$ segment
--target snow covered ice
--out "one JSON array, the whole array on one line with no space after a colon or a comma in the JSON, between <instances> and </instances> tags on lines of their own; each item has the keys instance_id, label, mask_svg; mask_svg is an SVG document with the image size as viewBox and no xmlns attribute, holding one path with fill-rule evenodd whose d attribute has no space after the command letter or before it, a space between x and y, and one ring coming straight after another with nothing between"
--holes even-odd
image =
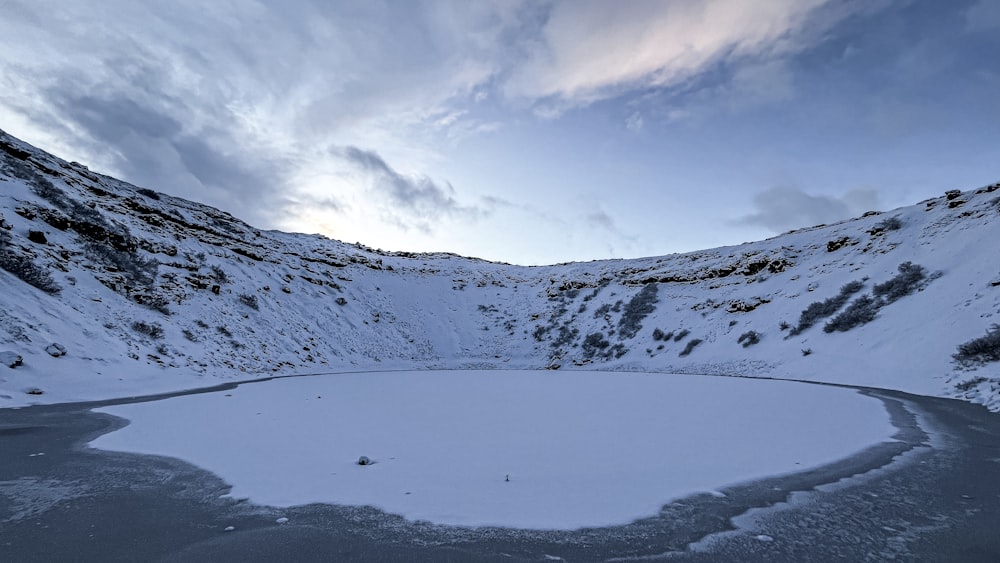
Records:
<instances>
[{"instance_id":1,"label":"snow covered ice","mask_svg":"<svg viewBox=\"0 0 1000 563\"><path fill-rule=\"evenodd\" d=\"M664 503L686 495L766 476L794 472L840 459L889 438L895 432L880 401L849 390L789 382L662 374L520 371L457 371L369 373L282 379L243 385L233 391L188 395L160 401L100 408L100 412L126 417L132 424L94 440L92 447L177 457L216 473L233 486L231 496L271 506L287 507L318 502L376 507L411 519L451 525L562 529L620 524L656 514ZM370 452L374 465L358 466L359 452Z\"/></svg>"}]
</instances>

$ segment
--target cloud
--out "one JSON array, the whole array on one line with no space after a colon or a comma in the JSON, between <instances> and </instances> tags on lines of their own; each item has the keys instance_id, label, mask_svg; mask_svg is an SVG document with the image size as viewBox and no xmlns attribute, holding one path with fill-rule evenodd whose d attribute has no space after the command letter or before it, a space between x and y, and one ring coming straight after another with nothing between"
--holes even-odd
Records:
<instances>
[{"instance_id":1,"label":"cloud","mask_svg":"<svg viewBox=\"0 0 1000 563\"><path fill-rule=\"evenodd\" d=\"M700 2L651 0L615 3L598 0L579 0L553 4L535 46L529 50L526 62L515 70L506 86L509 95L535 99L552 99L547 111L558 105L583 105L620 94L624 91L675 85L707 70L721 61L760 57L767 59L796 51L817 40L821 31L850 14L852 9L831 0L770 0L762 2L746 2L742 0L707 0Z\"/></svg>"},{"instance_id":2,"label":"cloud","mask_svg":"<svg viewBox=\"0 0 1000 563\"><path fill-rule=\"evenodd\" d=\"M162 80L138 58L119 60L120 64L129 67L133 77L127 88L107 88L80 74L67 74L50 81L40 92L47 106L38 111L46 120L59 122L59 128L91 154L100 155L98 163L136 184L199 200L208 199L214 204L252 222L263 220L271 204L277 202L286 187L283 182L289 164L276 154L265 163L238 149L238 132L194 120L184 123L185 116L196 116L205 109L194 107L187 100L151 94L162 88Z\"/></svg>"},{"instance_id":3,"label":"cloud","mask_svg":"<svg viewBox=\"0 0 1000 563\"><path fill-rule=\"evenodd\" d=\"M827 224L854 217L877 207L879 195L874 190L862 189L849 191L839 198L823 195L811 195L796 187L776 186L754 195L755 212L740 218L734 223L761 226L775 233L822 224Z\"/></svg>"},{"instance_id":4,"label":"cloud","mask_svg":"<svg viewBox=\"0 0 1000 563\"><path fill-rule=\"evenodd\" d=\"M389 165L375 152L348 146L338 150L344 158L366 174L374 192L389 203L384 208L400 227L412 226L429 233L432 223L446 217L452 218L456 217L473 218L483 215L485 211L479 207L461 205L455 198L455 189L449 184L442 187L426 176L406 176L398 172Z\"/></svg>"},{"instance_id":5,"label":"cloud","mask_svg":"<svg viewBox=\"0 0 1000 563\"><path fill-rule=\"evenodd\" d=\"M981 0L972 6L965 12L966 28L970 31L979 32L1000 29L1000 5L994 0Z\"/></svg>"},{"instance_id":6,"label":"cloud","mask_svg":"<svg viewBox=\"0 0 1000 563\"><path fill-rule=\"evenodd\" d=\"M410 169L432 160L436 138L445 140L496 130L499 124L479 120L458 106L498 69L498 33L517 25L519 2L479 3L475 6L434 2L425 5L314 1L310 0L159 4L111 0L92 6L38 0L14 1L0 21L0 33L9 43L0 55L0 116L14 133L61 151L131 181L210 203L265 223L282 213L268 204L287 200L291 180L329 156L329 147L350 145L373 146ZM418 201L431 202L441 190L435 183L414 179Z\"/></svg>"},{"instance_id":7,"label":"cloud","mask_svg":"<svg viewBox=\"0 0 1000 563\"><path fill-rule=\"evenodd\" d=\"M638 112L634 112L626 118L625 124L627 129L631 131L639 131L643 129L644 123L644 119L642 115Z\"/></svg>"},{"instance_id":8,"label":"cloud","mask_svg":"<svg viewBox=\"0 0 1000 563\"><path fill-rule=\"evenodd\" d=\"M602 210L598 210L587 215L586 218L587 222L594 226L600 227L609 231L617 233L618 229L614 219L609 214Z\"/></svg>"}]
</instances>

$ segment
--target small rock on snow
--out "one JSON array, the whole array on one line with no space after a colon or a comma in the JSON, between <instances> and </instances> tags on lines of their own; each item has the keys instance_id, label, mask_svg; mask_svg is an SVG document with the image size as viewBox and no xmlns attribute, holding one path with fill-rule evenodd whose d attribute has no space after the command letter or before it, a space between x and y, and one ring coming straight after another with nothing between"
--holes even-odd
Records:
<instances>
[{"instance_id":1,"label":"small rock on snow","mask_svg":"<svg viewBox=\"0 0 1000 563\"><path fill-rule=\"evenodd\" d=\"M65 347L58 343L53 343L48 346L44 349L48 354L53 357L60 357L66 355L67 351Z\"/></svg>"},{"instance_id":2,"label":"small rock on snow","mask_svg":"<svg viewBox=\"0 0 1000 563\"><path fill-rule=\"evenodd\" d=\"M10 368L14 368L23 365L23 358L19 355L13 352L9 351L0 351L0 363Z\"/></svg>"}]
</instances>

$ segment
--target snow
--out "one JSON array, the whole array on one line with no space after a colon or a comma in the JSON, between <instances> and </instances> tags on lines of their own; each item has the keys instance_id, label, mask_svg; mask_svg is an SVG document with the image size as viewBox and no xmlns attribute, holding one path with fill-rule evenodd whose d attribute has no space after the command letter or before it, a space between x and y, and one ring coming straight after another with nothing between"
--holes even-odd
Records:
<instances>
[{"instance_id":1,"label":"snow","mask_svg":"<svg viewBox=\"0 0 1000 563\"><path fill-rule=\"evenodd\" d=\"M563 529L620 524L657 514L662 505L683 496L765 476L795 472L846 457L870 445L890 439L895 431L881 402L848 389L781 381L683 375L628 373L454 370L382 372L279 379L242 385L235 389L97 409L132 421L130 425L92 441L94 448L178 457L216 473L232 485L231 496L279 508L318 502L374 506L409 519L452 525ZM371 457L373 465L357 465L362 454Z\"/></svg>"},{"instance_id":2,"label":"snow","mask_svg":"<svg viewBox=\"0 0 1000 563\"><path fill-rule=\"evenodd\" d=\"M557 365L564 369L694 373L798 379L894 389L919 394L960 398L1000 410L1000 382L994 366L958 370L951 357L959 344L983 335L1000 311L997 240L1000 236L1000 185L934 199L882 214L792 232L764 241L669 256L525 267L442 254L394 254L315 236L259 230L210 207L164 194L152 198L132 186L48 155L0 132L0 142L15 149L0 153L0 224L9 251L50 272L61 293L50 296L0 269L0 349L24 358L18 369L0 368L0 408L148 394L272 376L362 370L463 368L534 369ZM45 222L45 215L70 213L32 187L27 170L46 180L78 209L88 208L104 223L126 230L138 245L133 260L159 262L155 284L143 289L166 299L169 315L132 301L119 271L95 258L83 234ZM895 274L898 265L909 260L939 275L922 290L880 309L875 321L843 333L824 333L822 323L793 338L779 328L782 322L793 323L811 303L833 296L844 283L864 280L866 293ZM655 310L640 321L641 331L629 339L619 329L626 303L651 284L658 288ZM598 333L623 353L605 358L586 358L585 338ZM663 343L652 339L652 330L691 331L687 341ZM163 335L153 337L134 329L136 322L159 325ZM738 337L752 329L761 341L744 349ZM67 355L53 358L45 348L58 341ZM30 230L45 232L46 245L27 240ZM695 337L702 342L686 357L678 354ZM889 217L899 221L899 229L878 231ZM3 171L13 162L22 172Z\"/></svg>"},{"instance_id":3,"label":"snow","mask_svg":"<svg viewBox=\"0 0 1000 563\"><path fill-rule=\"evenodd\" d=\"M133 425L96 441L102 447L177 456L214 471L233 483L233 494L280 507L319 501L378 506L409 518L467 525L501 524L544 528L602 525L655 514L662 502L697 491L715 494L728 483L799 469L848 455L891 432L878 402L846 390L776 381L786 379L875 387L966 400L1000 411L1000 383L995 364L960 369L951 359L959 344L983 335L999 314L1000 184L831 225L803 229L762 241L670 256L524 267L450 255L385 252L312 235L261 231L211 207L163 194L155 195L44 153L0 132L0 250L50 274L60 293L48 294L0 268L0 360L24 360L13 369L0 364L0 408L150 395L278 376L328 375L244 385L235 390L104 409L133 420ZM865 295L909 260L934 275L926 287L879 310L874 321L846 332L824 333L822 323L792 338L781 327L849 282L863 282ZM127 264L157 264L153 280L138 288L100 254L110 252ZM628 303L646 288L656 288L656 302L642 319L627 319ZM98 224L120 233L136 250L109 247L91 229ZM617 353L588 358L586 344L592 335ZM150 309L135 296L159 296L167 308ZM654 330L688 334L686 340L657 340ZM744 349L739 338L752 330L761 340ZM667 376L676 373L740 376L733 378ZM44 231L46 243L29 240L29 231ZM888 218L898 220L898 229L878 228ZM695 338L702 342L687 355L679 354Z\"/></svg>"}]
</instances>

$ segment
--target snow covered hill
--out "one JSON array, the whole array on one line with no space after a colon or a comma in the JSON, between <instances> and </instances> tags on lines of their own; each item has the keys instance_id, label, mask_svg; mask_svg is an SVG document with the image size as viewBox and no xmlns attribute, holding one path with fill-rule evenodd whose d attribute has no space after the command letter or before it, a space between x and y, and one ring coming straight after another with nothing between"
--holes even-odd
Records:
<instances>
[{"instance_id":1,"label":"snow covered hill","mask_svg":"<svg viewBox=\"0 0 1000 563\"><path fill-rule=\"evenodd\" d=\"M0 132L0 358L17 368L0 367L0 407L100 398L183 388L264 376L399 368L574 369L698 373L787 378L892 388L916 393L964 398L1000 410L1000 328L1000 260L1000 184L965 192L953 191L911 207L789 233L764 241L685 254L638 259L523 267L449 255L383 252L318 236L258 230L217 209L125 183L61 160Z\"/></svg>"}]
</instances>

